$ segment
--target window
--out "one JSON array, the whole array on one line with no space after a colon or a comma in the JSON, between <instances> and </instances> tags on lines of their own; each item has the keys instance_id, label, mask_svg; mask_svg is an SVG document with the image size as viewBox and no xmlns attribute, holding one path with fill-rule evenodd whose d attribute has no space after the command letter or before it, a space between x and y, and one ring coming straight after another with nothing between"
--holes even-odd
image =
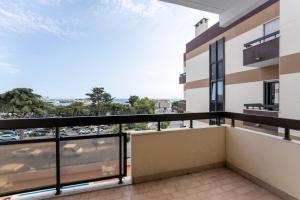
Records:
<instances>
[{"instance_id":1,"label":"window","mask_svg":"<svg viewBox=\"0 0 300 200\"><path fill-rule=\"evenodd\" d=\"M210 45L210 97L209 102L210 100L209 108L210 106L210 112L217 111L224 111L225 109L225 51L224 46L225 48L225 39L223 38Z\"/></svg>"},{"instance_id":2,"label":"window","mask_svg":"<svg viewBox=\"0 0 300 200\"><path fill-rule=\"evenodd\" d=\"M264 36L268 35L275 32L279 30L279 18L277 18L273 20L264 24Z\"/></svg>"},{"instance_id":3,"label":"window","mask_svg":"<svg viewBox=\"0 0 300 200\"><path fill-rule=\"evenodd\" d=\"M276 107L279 103L279 81L277 80L275 81L268 81L264 82L264 104L267 105L271 105L275 106L274 108L270 108L270 110L277 110Z\"/></svg>"}]
</instances>

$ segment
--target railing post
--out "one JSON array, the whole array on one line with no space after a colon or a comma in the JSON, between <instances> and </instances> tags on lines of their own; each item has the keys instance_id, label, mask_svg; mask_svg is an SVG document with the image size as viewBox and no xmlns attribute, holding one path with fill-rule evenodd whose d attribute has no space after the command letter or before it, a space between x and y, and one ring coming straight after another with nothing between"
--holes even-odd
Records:
<instances>
[{"instance_id":1,"label":"railing post","mask_svg":"<svg viewBox=\"0 0 300 200\"><path fill-rule=\"evenodd\" d=\"M122 124L119 124L119 184L122 184L123 182L123 173L122 169L123 163L122 148L123 144L122 146Z\"/></svg>"},{"instance_id":2,"label":"railing post","mask_svg":"<svg viewBox=\"0 0 300 200\"><path fill-rule=\"evenodd\" d=\"M190 120L190 127L192 130L193 126L193 120Z\"/></svg>"},{"instance_id":3,"label":"railing post","mask_svg":"<svg viewBox=\"0 0 300 200\"><path fill-rule=\"evenodd\" d=\"M291 140L290 135L290 129L286 128L285 127L285 132L284 139L287 140Z\"/></svg>"},{"instance_id":4,"label":"railing post","mask_svg":"<svg viewBox=\"0 0 300 200\"><path fill-rule=\"evenodd\" d=\"M157 131L161 131L161 124L162 123L158 122L157 127Z\"/></svg>"},{"instance_id":5,"label":"railing post","mask_svg":"<svg viewBox=\"0 0 300 200\"><path fill-rule=\"evenodd\" d=\"M55 134L56 141L55 139L56 143L56 195L62 194L61 193L61 183L60 166L60 136L59 127L56 127L56 136Z\"/></svg>"},{"instance_id":6,"label":"railing post","mask_svg":"<svg viewBox=\"0 0 300 200\"><path fill-rule=\"evenodd\" d=\"M216 119L217 126L220 126L220 117L218 115Z\"/></svg>"},{"instance_id":7,"label":"railing post","mask_svg":"<svg viewBox=\"0 0 300 200\"><path fill-rule=\"evenodd\" d=\"M235 127L235 121L232 117L231 122L231 127Z\"/></svg>"},{"instance_id":8,"label":"railing post","mask_svg":"<svg viewBox=\"0 0 300 200\"><path fill-rule=\"evenodd\" d=\"M125 178L127 175L127 133L123 133L123 148L124 146L123 153L123 160L124 158L123 162L124 174Z\"/></svg>"}]
</instances>

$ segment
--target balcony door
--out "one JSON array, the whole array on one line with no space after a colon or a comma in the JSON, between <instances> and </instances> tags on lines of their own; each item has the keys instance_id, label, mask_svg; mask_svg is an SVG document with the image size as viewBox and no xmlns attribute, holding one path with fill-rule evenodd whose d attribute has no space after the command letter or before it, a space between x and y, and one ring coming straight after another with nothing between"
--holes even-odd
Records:
<instances>
[{"instance_id":1,"label":"balcony door","mask_svg":"<svg viewBox=\"0 0 300 200\"><path fill-rule=\"evenodd\" d=\"M274 108L269 108L272 110L276 110L276 106L278 107L279 103L279 81L277 80L273 81L265 81L264 84L264 104L266 105L275 106Z\"/></svg>"},{"instance_id":2,"label":"balcony door","mask_svg":"<svg viewBox=\"0 0 300 200\"><path fill-rule=\"evenodd\" d=\"M223 38L210 45L209 52L210 50L210 64L209 68L210 78L210 87L209 108L210 112L221 111L225 111L225 39Z\"/></svg>"}]
</instances>

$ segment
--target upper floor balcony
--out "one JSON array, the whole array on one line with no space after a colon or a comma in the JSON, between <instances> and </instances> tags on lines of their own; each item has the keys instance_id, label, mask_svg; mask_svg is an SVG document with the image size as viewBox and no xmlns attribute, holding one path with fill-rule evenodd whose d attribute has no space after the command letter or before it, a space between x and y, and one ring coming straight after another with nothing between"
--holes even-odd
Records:
<instances>
[{"instance_id":1,"label":"upper floor balcony","mask_svg":"<svg viewBox=\"0 0 300 200\"><path fill-rule=\"evenodd\" d=\"M185 84L186 82L186 73L182 73L181 75L180 73L179 80L179 84Z\"/></svg>"},{"instance_id":2,"label":"upper floor balcony","mask_svg":"<svg viewBox=\"0 0 300 200\"><path fill-rule=\"evenodd\" d=\"M300 199L300 174L298 170L300 166L300 143L291 139L290 130L300 130L300 121L296 120L225 112L197 113L93 117L30 119L0 120L0 129L11 130L19 130L31 128L45 128L53 132L53 136L39 138L0 142L0 190L1 196L8 196L12 199L44 199L48 198L67 199L242 199ZM118 125L118 129L115 133L105 134L77 135L64 135L63 127L75 128L79 126L102 125L113 124ZM284 137L276 136L237 127L238 121L243 121L279 127L284 130ZM125 124L151 122L157 124L156 130L130 133L126 133ZM167 121L185 121L189 123L189 127L177 129L162 129L161 123ZM199 120L209 120L215 119L217 126L199 125ZM226 119L227 125L220 125L221 119Z\"/></svg>"},{"instance_id":3,"label":"upper floor balcony","mask_svg":"<svg viewBox=\"0 0 300 200\"><path fill-rule=\"evenodd\" d=\"M243 51L243 64L244 66L257 67L262 67L274 65L279 63L279 31L277 31L259 38L247 43L244 45L245 49Z\"/></svg>"}]
</instances>

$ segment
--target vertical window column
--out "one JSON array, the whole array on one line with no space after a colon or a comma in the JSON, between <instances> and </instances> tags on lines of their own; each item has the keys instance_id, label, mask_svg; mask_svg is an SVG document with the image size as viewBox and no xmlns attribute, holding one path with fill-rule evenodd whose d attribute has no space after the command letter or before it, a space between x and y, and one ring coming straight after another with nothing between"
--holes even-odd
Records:
<instances>
[{"instance_id":1,"label":"vertical window column","mask_svg":"<svg viewBox=\"0 0 300 200\"><path fill-rule=\"evenodd\" d=\"M210 45L210 64L209 68L210 78L210 105L209 103L210 108L210 112L219 111L225 111L225 39L223 38Z\"/></svg>"}]
</instances>

